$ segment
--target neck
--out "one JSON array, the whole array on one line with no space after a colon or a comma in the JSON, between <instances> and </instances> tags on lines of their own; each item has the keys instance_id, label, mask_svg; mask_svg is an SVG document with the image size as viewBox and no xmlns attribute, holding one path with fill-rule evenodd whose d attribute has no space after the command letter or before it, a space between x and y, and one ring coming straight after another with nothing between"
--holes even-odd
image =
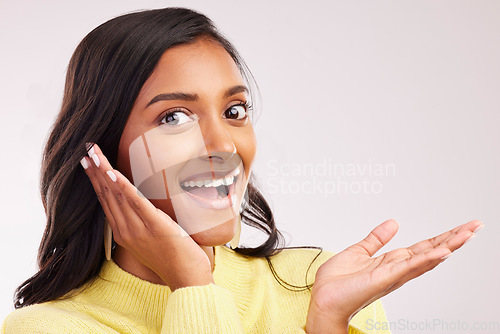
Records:
<instances>
[{"instance_id":1,"label":"neck","mask_svg":"<svg viewBox=\"0 0 500 334\"><path fill-rule=\"evenodd\" d=\"M164 281L150 268L144 265L132 255L129 251L122 247L116 244L116 248L113 253L113 261L121 268L125 271L137 277L150 282L157 284L166 285ZM208 246L200 246L205 252L210 260L212 273L214 270L214 247Z\"/></svg>"}]
</instances>

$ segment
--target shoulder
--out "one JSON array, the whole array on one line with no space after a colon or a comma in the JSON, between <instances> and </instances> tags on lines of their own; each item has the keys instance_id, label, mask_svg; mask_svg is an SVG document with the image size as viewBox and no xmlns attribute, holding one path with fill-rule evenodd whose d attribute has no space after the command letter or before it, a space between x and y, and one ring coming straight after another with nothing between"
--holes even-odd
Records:
<instances>
[{"instance_id":1,"label":"shoulder","mask_svg":"<svg viewBox=\"0 0 500 334\"><path fill-rule=\"evenodd\" d=\"M81 328L83 333L90 329L88 316L72 308L63 301L52 301L39 304L32 305L21 308L14 311L7 316L3 322L2 327L1 334L16 333L80 333L74 329Z\"/></svg>"},{"instance_id":2,"label":"shoulder","mask_svg":"<svg viewBox=\"0 0 500 334\"><path fill-rule=\"evenodd\" d=\"M268 277L273 271L281 278L285 281L291 284L303 285L313 283L317 269L325 262L334 255L334 253L320 248L310 248L304 247L290 248L286 248L269 257L269 261L265 258L244 256L225 246L218 246L216 253L216 269L218 259L225 263L223 271L214 271L219 274L226 273L226 269L230 268L233 276L235 271L246 273L249 279L252 277Z\"/></svg>"},{"instance_id":3,"label":"shoulder","mask_svg":"<svg viewBox=\"0 0 500 334\"><path fill-rule=\"evenodd\" d=\"M284 263L309 262L313 260L318 263L323 263L336 253L323 249L319 247L295 247L293 248L285 248L270 258L275 262Z\"/></svg>"},{"instance_id":4,"label":"shoulder","mask_svg":"<svg viewBox=\"0 0 500 334\"><path fill-rule=\"evenodd\" d=\"M334 255L336 253L317 247L291 247L282 249L269 257L274 267L282 267L310 265L313 267L318 267ZM267 263L266 259L262 257L254 257L242 255L227 247L223 246L216 246L216 256L221 258L226 261L234 261L238 263L249 265L259 262Z\"/></svg>"},{"instance_id":5,"label":"shoulder","mask_svg":"<svg viewBox=\"0 0 500 334\"><path fill-rule=\"evenodd\" d=\"M277 274L286 281L292 284L302 285L303 284L310 284L314 282L316 273L319 267L325 262L332 257L336 253L319 248L311 248L299 247L297 248L287 248L276 254L270 257L270 264Z\"/></svg>"},{"instance_id":6,"label":"shoulder","mask_svg":"<svg viewBox=\"0 0 500 334\"><path fill-rule=\"evenodd\" d=\"M2 333L25 333L29 333L30 331L37 332L44 332L44 329L53 330L56 322L55 320L63 314L65 313L64 310L54 307L52 303L44 303L42 304L31 305L16 310L9 314L3 323L2 329Z\"/></svg>"}]
</instances>

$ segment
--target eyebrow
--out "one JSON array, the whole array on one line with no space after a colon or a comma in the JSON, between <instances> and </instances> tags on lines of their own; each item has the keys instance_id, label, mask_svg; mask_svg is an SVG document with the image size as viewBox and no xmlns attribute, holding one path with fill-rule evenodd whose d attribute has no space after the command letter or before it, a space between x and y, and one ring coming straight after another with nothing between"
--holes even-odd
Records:
<instances>
[{"instance_id":1,"label":"eyebrow","mask_svg":"<svg viewBox=\"0 0 500 334\"><path fill-rule=\"evenodd\" d=\"M171 100L195 101L197 101L199 97L198 94L187 93L181 92L175 92L171 93L163 93L155 96L146 106L146 108L155 103L160 101ZM249 93L249 89L243 85L236 85L226 90L224 94L223 98L227 98L242 92Z\"/></svg>"}]
</instances>

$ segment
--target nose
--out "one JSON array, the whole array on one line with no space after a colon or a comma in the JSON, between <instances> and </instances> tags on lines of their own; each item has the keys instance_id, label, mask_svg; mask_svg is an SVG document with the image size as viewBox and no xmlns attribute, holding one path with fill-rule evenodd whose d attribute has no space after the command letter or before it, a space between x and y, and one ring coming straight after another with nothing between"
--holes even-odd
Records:
<instances>
[{"instance_id":1,"label":"nose","mask_svg":"<svg viewBox=\"0 0 500 334\"><path fill-rule=\"evenodd\" d=\"M205 144L205 148L207 152L206 158L208 159L212 158L217 159L224 161L231 159L236 152L236 147L232 138L225 125L220 121L212 121L208 120L200 124L203 137Z\"/></svg>"}]
</instances>

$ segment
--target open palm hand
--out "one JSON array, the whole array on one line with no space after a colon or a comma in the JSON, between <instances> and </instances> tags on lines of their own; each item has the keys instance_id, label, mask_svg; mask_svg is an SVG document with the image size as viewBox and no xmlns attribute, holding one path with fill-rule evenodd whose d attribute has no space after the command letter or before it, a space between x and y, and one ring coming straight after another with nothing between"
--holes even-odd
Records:
<instances>
[{"instance_id":1,"label":"open palm hand","mask_svg":"<svg viewBox=\"0 0 500 334\"><path fill-rule=\"evenodd\" d=\"M391 240L398 230L398 223L393 220L388 220L378 226L364 239L332 257L318 269L312 292L307 324L309 328L323 328L322 333L328 333L325 328L346 328L349 321L359 310L379 298L395 290L410 280L417 277L434 268L448 257L468 240L472 238L483 225L480 221L475 220L457 227L433 238L421 241L409 247L396 249L373 258L375 253Z\"/></svg>"}]
</instances>

